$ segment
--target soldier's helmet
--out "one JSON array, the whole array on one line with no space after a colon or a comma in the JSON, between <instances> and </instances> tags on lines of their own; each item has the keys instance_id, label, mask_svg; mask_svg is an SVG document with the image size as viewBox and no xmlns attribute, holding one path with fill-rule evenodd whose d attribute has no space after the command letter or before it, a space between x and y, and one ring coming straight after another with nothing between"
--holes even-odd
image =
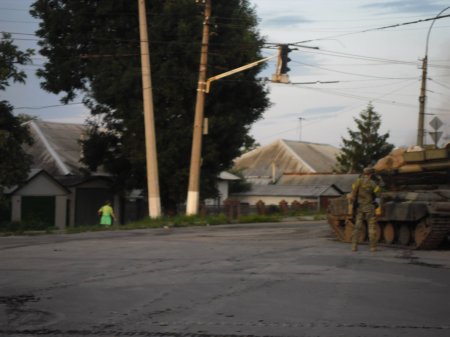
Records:
<instances>
[{"instance_id":1,"label":"soldier's helmet","mask_svg":"<svg viewBox=\"0 0 450 337\"><path fill-rule=\"evenodd\" d=\"M363 173L366 174L371 174L375 173L375 170L371 167L367 167L363 169Z\"/></svg>"}]
</instances>

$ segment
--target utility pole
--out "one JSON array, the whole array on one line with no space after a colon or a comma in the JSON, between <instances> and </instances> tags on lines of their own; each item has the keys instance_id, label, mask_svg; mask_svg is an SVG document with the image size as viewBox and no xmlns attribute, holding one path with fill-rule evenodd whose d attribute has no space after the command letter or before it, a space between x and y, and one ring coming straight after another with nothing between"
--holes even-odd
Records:
<instances>
[{"instance_id":1,"label":"utility pole","mask_svg":"<svg viewBox=\"0 0 450 337\"><path fill-rule=\"evenodd\" d=\"M143 91L144 114L145 132L146 161L147 165L147 176L148 198L149 216L152 218L160 217L161 213L159 186L157 156L153 105L152 88L151 79L150 58L148 38L146 14L145 0L138 0L141 58L142 79Z\"/></svg>"},{"instance_id":2,"label":"utility pole","mask_svg":"<svg viewBox=\"0 0 450 337\"><path fill-rule=\"evenodd\" d=\"M425 112L426 90L427 68L427 55L424 56L422 63L422 76L420 93L419 100L419 117L418 121L417 142L417 146L423 147L424 143L424 133L425 135L424 128Z\"/></svg>"},{"instance_id":3,"label":"utility pole","mask_svg":"<svg viewBox=\"0 0 450 337\"><path fill-rule=\"evenodd\" d=\"M189 184L187 199L186 210L186 215L194 215L198 214L199 202L200 173L201 159L202 137L202 129L204 114L204 109L206 89L206 76L209 40L209 29L211 13L211 0L202 0L205 5L202 39L199 74L196 102L195 113L192 147L190 167Z\"/></svg>"},{"instance_id":4,"label":"utility pole","mask_svg":"<svg viewBox=\"0 0 450 337\"><path fill-rule=\"evenodd\" d=\"M431 30L437 18L439 18L442 13L450 8L450 7L446 7L438 13L436 17L433 20L428 31L426 39L425 55L422 62L422 79L419 100L419 111L418 126L417 141L417 145L423 147L424 143L424 139L425 131L424 127L425 119L425 114L426 92L427 71L428 57L428 51L429 41Z\"/></svg>"}]
</instances>

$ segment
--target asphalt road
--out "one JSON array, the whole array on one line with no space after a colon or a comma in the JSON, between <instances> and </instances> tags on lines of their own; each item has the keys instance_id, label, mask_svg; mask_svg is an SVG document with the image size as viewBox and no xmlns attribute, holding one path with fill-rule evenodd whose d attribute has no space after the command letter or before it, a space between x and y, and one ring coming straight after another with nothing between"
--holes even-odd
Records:
<instances>
[{"instance_id":1,"label":"asphalt road","mask_svg":"<svg viewBox=\"0 0 450 337\"><path fill-rule=\"evenodd\" d=\"M143 230L13 237L0 237L0 336L111 336L171 336L175 337L276 336L364 337L401 336L450 336L450 251L420 251L385 247L373 254L366 245L353 254L349 245L335 241L326 222L273 223L195 228Z\"/></svg>"}]
</instances>

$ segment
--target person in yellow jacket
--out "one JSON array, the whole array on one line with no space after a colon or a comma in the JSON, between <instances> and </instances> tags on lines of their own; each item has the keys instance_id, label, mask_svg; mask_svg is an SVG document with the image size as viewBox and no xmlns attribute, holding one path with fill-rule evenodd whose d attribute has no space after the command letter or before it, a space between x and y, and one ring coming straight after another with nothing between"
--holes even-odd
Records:
<instances>
[{"instance_id":1,"label":"person in yellow jacket","mask_svg":"<svg viewBox=\"0 0 450 337\"><path fill-rule=\"evenodd\" d=\"M106 201L104 205L98 210L98 214L100 215L100 225L111 226L113 222L114 219L115 221L115 215L110 201Z\"/></svg>"},{"instance_id":2,"label":"person in yellow jacket","mask_svg":"<svg viewBox=\"0 0 450 337\"><path fill-rule=\"evenodd\" d=\"M352 186L352 191L350 199L353 204L353 213L356 214L356 221L352 233L352 251L357 251L358 241L359 234L363 225L364 219L368 224L369 238L371 251L376 251L376 242L377 238L376 227L376 221L375 210L378 206L379 202L379 195L381 191L380 187L372 177L374 173L374 168L365 168L362 176L358 178Z\"/></svg>"}]
</instances>

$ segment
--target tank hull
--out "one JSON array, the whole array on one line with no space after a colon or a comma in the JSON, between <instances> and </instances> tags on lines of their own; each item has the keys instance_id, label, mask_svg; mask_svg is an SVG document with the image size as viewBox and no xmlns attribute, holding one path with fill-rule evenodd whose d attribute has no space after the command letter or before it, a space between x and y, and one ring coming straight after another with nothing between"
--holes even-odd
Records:
<instances>
[{"instance_id":1,"label":"tank hull","mask_svg":"<svg viewBox=\"0 0 450 337\"><path fill-rule=\"evenodd\" d=\"M450 231L450 149L448 145L445 149L422 150L411 153L402 153L400 158L397 151L396 158L383 158L380 165L375 165L376 172L383 183L383 192L381 196L381 204L377 211L377 237L379 242L389 245L429 250L438 248L449 238ZM346 195L330 201L327 216L328 222L338 240L345 242L351 242L351 237L354 221L354 216ZM365 228L358 241L367 241L367 228ZM393 166L392 163L401 163L397 166Z\"/></svg>"},{"instance_id":2,"label":"tank hull","mask_svg":"<svg viewBox=\"0 0 450 337\"><path fill-rule=\"evenodd\" d=\"M437 249L445 242L450 234L450 202L439 204L430 204L405 202L407 203L390 203L381 207L381 211L377 216L377 236L378 242L382 244L428 250ZM346 197L331 200L327 218L328 222L336 237L340 241L350 243L354 222L353 214L349 210L347 199ZM368 241L366 224L359 238L359 242L363 242ZM388 214L383 214L383 210L386 205L389 210Z\"/></svg>"}]
</instances>

